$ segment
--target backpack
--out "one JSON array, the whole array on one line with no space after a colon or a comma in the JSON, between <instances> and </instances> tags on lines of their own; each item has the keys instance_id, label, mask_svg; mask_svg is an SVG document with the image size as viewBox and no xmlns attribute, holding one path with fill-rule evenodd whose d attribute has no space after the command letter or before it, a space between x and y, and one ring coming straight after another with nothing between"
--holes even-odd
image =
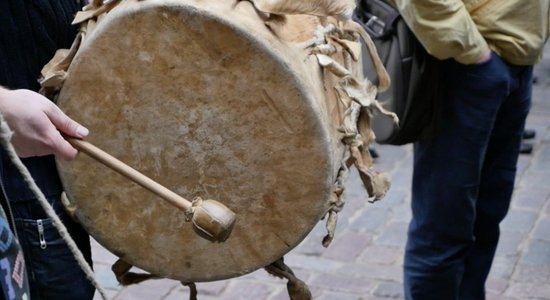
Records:
<instances>
[{"instance_id":1,"label":"backpack","mask_svg":"<svg viewBox=\"0 0 550 300\"><path fill-rule=\"evenodd\" d=\"M381 114L373 115L371 122L372 129L376 136L376 142L380 144L401 145L432 137L436 134L440 116L440 107L438 97L439 66L441 62L427 53L405 22L397 10L385 0L359 0L353 17L355 21L361 24L374 41L381 59L389 74L392 81L390 88L386 91L379 93L377 97L384 108L395 113L399 118L399 123L397 127L392 119ZM364 55L363 66L365 76L376 83L376 73L370 59Z\"/></svg>"}]
</instances>

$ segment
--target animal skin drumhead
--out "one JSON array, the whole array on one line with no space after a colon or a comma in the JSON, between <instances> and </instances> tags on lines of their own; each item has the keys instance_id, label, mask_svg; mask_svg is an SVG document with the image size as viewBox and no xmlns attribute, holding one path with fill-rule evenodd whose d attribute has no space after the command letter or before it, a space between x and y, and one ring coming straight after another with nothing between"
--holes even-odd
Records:
<instances>
[{"instance_id":1,"label":"animal skin drumhead","mask_svg":"<svg viewBox=\"0 0 550 300\"><path fill-rule=\"evenodd\" d=\"M257 23L259 34L250 33L250 28L235 21L239 15L212 11L174 1L143 1L141 5L117 7L103 18L92 33L87 36L68 71L68 77L59 96L58 105L70 116L91 130L87 140L188 200L197 198L218 200L237 214L234 231L225 243L213 243L196 235L183 213L153 194L83 154L73 162L57 162L68 198L77 208L76 217L96 240L116 255L136 266L160 276L186 281L212 281L239 276L270 264L299 244L326 212L336 170L331 132L308 82L291 68L298 64L280 53L294 49L275 39L261 40L270 33L261 21Z\"/></svg>"}]
</instances>

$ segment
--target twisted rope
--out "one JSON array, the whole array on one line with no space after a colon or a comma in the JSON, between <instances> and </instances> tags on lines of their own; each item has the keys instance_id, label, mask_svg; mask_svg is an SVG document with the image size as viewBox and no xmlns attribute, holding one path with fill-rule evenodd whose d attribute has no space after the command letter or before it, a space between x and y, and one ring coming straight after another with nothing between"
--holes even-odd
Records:
<instances>
[{"instance_id":1,"label":"twisted rope","mask_svg":"<svg viewBox=\"0 0 550 300\"><path fill-rule=\"evenodd\" d=\"M48 216L52 221L52 223L68 246L70 250L73 254L78 264L84 272L87 278L94 286L100 294L103 299L108 299L107 295L105 290L101 288L99 284L96 280L93 271L86 261L82 253L68 232L68 231L47 200L43 193L36 184L29 171L19 157L10 141L11 140L12 132L2 115L0 113L0 141L7 153L10 159L21 174L31 190Z\"/></svg>"}]
</instances>

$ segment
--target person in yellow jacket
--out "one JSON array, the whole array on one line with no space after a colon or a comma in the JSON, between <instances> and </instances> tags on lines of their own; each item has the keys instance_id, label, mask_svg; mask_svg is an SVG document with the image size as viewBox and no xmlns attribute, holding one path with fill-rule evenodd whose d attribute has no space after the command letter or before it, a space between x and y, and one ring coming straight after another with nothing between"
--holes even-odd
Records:
<instances>
[{"instance_id":1,"label":"person in yellow jacket","mask_svg":"<svg viewBox=\"0 0 550 300\"><path fill-rule=\"evenodd\" d=\"M550 0L393 0L395 5L409 26L429 53L442 61L442 88L443 122L439 136L432 139L415 143L412 200L413 215L409 228L404 263L404 283L406 299L485 299L484 285L490 269L499 238L499 224L505 216L510 205L523 129L531 101L532 66L540 59L549 31Z\"/></svg>"}]
</instances>

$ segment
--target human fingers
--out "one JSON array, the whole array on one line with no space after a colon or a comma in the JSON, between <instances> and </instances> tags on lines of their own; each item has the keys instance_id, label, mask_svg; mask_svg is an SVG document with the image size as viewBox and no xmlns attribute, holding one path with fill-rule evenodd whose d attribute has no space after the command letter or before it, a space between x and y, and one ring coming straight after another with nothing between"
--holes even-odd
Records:
<instances>
[{"instance_id":1,"label":"human fingers","mask_svg":"<svg viewBox=\"0 0 550 300\"><path fill-rule=\"evenodd\" d=\"M77 122L73 120L69 117L54 104L52 103L45 112L48 117L58 130L64 133L73 137L82 138L86 137L89 133L89 130Z\"/></svg>"},{"instance_id":2,"label":"human fingers","mask_svg":"<svg viewBox=\"0 0 550 300\"><path fill-rule=\"evenodd\" d=\"M51 133L50 144L51 149L54 154L61 159L70 161L75 159L78 153L78 151L65 139L63 137L60 132L54 129L55 132Z\"/></svg>"},{"instance_id":3,"label":"human fingers","mask_svg":"<svg viewBox=\"0 0 550 300\"><path fill-rule=\"evenodd\" d=\"M492 53L490 49L488 49L483 53L482 57L481 57L477 60L475 64L482 64L490 60L492 55Z\"/></svg>"}]
</instances>

